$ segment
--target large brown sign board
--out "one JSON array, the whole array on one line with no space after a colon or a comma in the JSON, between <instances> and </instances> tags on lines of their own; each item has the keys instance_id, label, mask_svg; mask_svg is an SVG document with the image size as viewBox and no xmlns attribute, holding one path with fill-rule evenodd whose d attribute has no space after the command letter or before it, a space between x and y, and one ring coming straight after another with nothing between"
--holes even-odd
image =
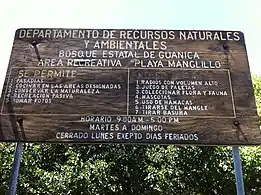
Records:
<instances>
[{"instance_id":1,"label":"large brown sign board","mask_svg":"<svg viewBox=\"0 0 261 195\"><path fill-rule=\"evenodd\" d=\"M15 34L13 47L1 98L0 141L37 142L112 143L146 143L169 144L222 145L253 145L261 143L261 137L243 33L236 31L160 30L120 29L18 29Z\"/></svg>"}]
</instances>

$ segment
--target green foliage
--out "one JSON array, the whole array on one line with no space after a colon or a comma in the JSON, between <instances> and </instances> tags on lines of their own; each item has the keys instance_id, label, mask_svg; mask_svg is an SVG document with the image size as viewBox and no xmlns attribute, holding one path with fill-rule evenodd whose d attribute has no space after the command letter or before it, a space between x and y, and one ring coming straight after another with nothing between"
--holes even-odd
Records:
<instances>
[{"instance_id":1,"label":"green foliage","mask_svg":"<svg viewBox=\"0 0 261 195\"><path fill-rule=\"evenodd\" d=\"M182 147L168 146L166 149L160 146L155 146L153 149L149 151L152 162L149 163L148 176L151 180L155 180L152 183L156 184L154 188L163 193L159 194L231 194L235 193L235 187L234 182L232 161L230 153L231 153L231 149L219 147L196 147L188 146Z\"/></svg>"},{"instance_id":2,"label":"green foliage","mask_svg":"<svg viewBox=\"0 0 261 195\"><path fill-rule=\"evenodd\" d=\"M63 195L72 194L101 195L105 194L128 195L136 194L149 195L183 194L198 195L231 195L236 194L235 180L231 147L197 147L193 146L129 145L120 145L116 144L106 145L36 144L24 144L23 157L22 157L17 194L59 194ZM246 193L252 195L261 195L261 147L257 147L242 147L241 150L245 188ZM0 143L0 194L6 194L10 178L10 172L13 160L15 144L5 143ZM261 103L261 78L256 76L252 78L255 91L257 105L260 109Z\"/></svg>"},{"instance_id":3,"label":"green foliage","mask_svg":"<svg viewBox=\"0 0 261 195\"><path fill-rule=\"evenodd\" d=\"M261 122L261 77L254 75L252 77L253 84L252 82L254 88L255 98L257 107L257 111L259 116L259 122Z\"/></svg>"},{"instance_id":4,"label":"green foliage","mask_svg":"<svg viewBox=\"0 0 261 195\"><path fill-rule=\"evenodd\" d=\"M12 165L13 160L14 148L15 144L5 143L0 143L0 194L5 194L6 191L8 187L9 181Z\"/></svg>"},{"instance_id":5,"label":"green foliage","mask_svg":"<svg viewBox=\"0 0 261 195\"><path fill-rule=\"evenodd\" d=\"M151 145L152 146L122 145L74 145L24 144L25 147L21 164L20 174L18 186L18 194L123 194L156 194L160 195L169 194L236 194L232 155L231 154L231 147L199 147L187 146L183 147ZM261 189L260 177L261 163L260 147L246 147L241 150L245 186L248 194L258 194ZM1 172L1 192L6 192L9 179L13 153L14 153L14 144L1 144L1 155L4 154L7 158L1 158L2 167Z\"/></svg>"}]
</instances>

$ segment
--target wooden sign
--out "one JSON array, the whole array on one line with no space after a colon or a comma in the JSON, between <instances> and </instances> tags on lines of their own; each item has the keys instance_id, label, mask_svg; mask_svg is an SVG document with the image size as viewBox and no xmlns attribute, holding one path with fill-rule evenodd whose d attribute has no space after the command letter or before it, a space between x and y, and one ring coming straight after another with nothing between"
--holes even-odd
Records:
<instances>
[{"instance_id":1,"label":"wooden sign","mask_svg":"<svg viewBox=\"0 0 261 195\"><path fill-rule=\"evenodd\" d=\"M256 108L243 33L234 31L162 30L116 29L18 29L16 32L11 56L1 98L0 141L25 142L124 143L188 144L203 145L255 145L261 143L261 133L259 128Z\"/></svg>"}]
</instances>

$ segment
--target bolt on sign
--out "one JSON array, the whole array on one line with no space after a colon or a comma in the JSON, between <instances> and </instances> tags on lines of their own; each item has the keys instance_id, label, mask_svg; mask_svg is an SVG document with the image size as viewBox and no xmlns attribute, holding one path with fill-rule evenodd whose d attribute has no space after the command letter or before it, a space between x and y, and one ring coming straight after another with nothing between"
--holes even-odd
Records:
<instances>
[{"instance_id":1,"label":"bolt on sign","mask_svg":"<svg viewBox=\"0 0 261 195\"><path fill-rule=\"evenodd\" d=\"M18 29L15 34L15 38L1 98L0 141L24 142L123 143L219 145L256 145L261 143L261 134L258 123L258 119L243 33L238 31L166 30L122 29Z\"/></svg>"}]
</instances>

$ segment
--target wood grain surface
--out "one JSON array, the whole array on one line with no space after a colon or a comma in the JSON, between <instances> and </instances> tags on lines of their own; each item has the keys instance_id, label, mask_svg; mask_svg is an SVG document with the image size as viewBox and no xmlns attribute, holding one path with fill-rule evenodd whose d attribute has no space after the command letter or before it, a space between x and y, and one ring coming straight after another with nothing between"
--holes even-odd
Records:
<instances>
[{"instance_id":1,"label":"wood grain surface","mask_svg":"<svg viewBox=\"0 0 261 195\"><path fill-rule=\"evenodd\" d=\"M257 145L261 143L261 132L259 128L257 112L243 33L234 31L200 31L116 29L17 29L1 98L0 133L0 140L15 142L88 143L193 144L191 145ZM191 32L209 35L203 38L193 38ZM57 32L65 32L64 37L58 36ZM177 57L178 53L185 56ZM86 36L90 32L91 37Z\"/></svg>"}]
</instances>

